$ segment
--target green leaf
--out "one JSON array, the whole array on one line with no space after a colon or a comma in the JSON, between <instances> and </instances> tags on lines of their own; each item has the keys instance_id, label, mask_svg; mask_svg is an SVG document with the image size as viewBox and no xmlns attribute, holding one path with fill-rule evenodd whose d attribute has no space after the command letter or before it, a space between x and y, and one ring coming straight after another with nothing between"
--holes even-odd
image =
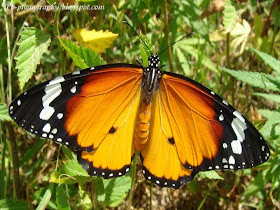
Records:
<instances>
[{"instance_id":1,"label":"green leaf","mask_svg":"<svg viewBox=\"0 0 280 210\"><path fill-rule=\"evenodd\" d=\"M19 49L17 54L15 58L17 61L16 67L14 68L18 69L18 71L17 76L18 74L20 84L20 88L22 89L27 81L31 78L33 74L36 70L37 65L40 63L40 60L42 56L47 50L50 44L51 40L50 36L48 33L42 32L42 31L32 27L25 27L23 31L20 34L21 37L18 43L19 47Z\"/></svg>"},{"instance_id":2,"label":"green leaf","mask_svg":"<svg viewBox=\"0 0 280 210\"><path fill-rule=\"evenodd\" d=\"M279 135L279 133L276 133L276 129L275 126L280 123L280 112L278 111L273 111L265 109L261 109L257 111L264 117L268 119L267 120L263 127L260 130L261 134L265 137L268 138L270 137L275 133L274 135Z\"/></svg>"},{"instance_id":3,"label":"green leaf","mask_svg":"<svg viewBox=\"0 0 280 210\"><path fill-rule=\"evenodd\" d=\"M271 56L266 53L259 51L253 48L250 48L251 51L256 53L260 58L274 70L278 72L279 74L280 72L280 61Z\"/></svg>"},{"instance_id":4,"label":"green leaf","mask_svg":"<svg viewBox=\"0 0 280 210\"><path fill-rule=\"evenodd\" d=\"M47 207L50 200L52 196L52 192L54 188L54 185L56 184L52 183L51 183L48 188L45 192L43 197L40 202L37 208L35 209L38 210L43 210L47 208L45 207Z\"/></svg>"},{"instance_id":5,"label":"green leaf","mask_svg":"<svg viewBox=\"0 0 280 210\"><path fill-rule=\"evenodd\" d=\"M233 30L238 20L238 16L235 7L232 5L233 1L227 0L226 1L224 6L225 8L223 12L224 16L224 27L226 32L229 33Z\"/></svg>"},{"instance_id":6,"label":"green leaf","mask_svg":"<svg viewBox=\"0 0 280 210\"><path fill-rule=\"evenodd\" d=\"M8 55L7 52L7 41L6 37L3 37L0 42L0 64L6 64Z\"/></svg>"},{"instance_id":7,"label":"green leaf","mask_svg":"<svg viewBox=\"0 0 280 210\"><path fill-rule=\"evenodd\" d=\"M176 53L178 57L178 59L185 74L186 75L190 75L191 73L191 71L189 67L187 59L178 46L176 49Z\"/></svg>"},{"instance_id":8,"label":"green leaf","mask_svg":"<svg viewBox=\"0 0 280 210\"><path fill-rule=\"evenodd\" d=\"M24 209L29 210L28 205L25 201L12 199L2 199L4 200L0 200L0 209L3 210L16 210L20 209L21 210L26 210Z\"/></svg>"},{"instance_id":9,"label":"green leaf","mask_svg":"<svg viewBox=\"0 0 280 210\"><path fill-rule=\"evenodd\" d=\"M154 54L155 54L155 50L154 48L149 41L148 38L147 38L141 33L140 32L140 36L143 40L142 42L142 40L141 39L141 43L140 47L141 53L143 64L143 66L147 67L148 65L148 57L151 56L151 52ZM143 42L144 40L145 43L145 45ZM149 48L151 51L150 53Z\"/></svg>"},{"instance_id":10,"label":"green leaf","mask_svg":"<svg viewBox=\"0 0 280 210\"><path fill-rule=\"evenodd\" d=\"M0 121L12 121L8 112L8 106L6 104L0 103Z\"/></svg>"},{"instance_id":11,"label":"green leaf","mask_svg":"<svg viewBox=\"0 0 280 210\"><path fill-rule=\"evenodd\" d=\"M127 195L131 187L131 178L130 173L129 173L124 176L116 178L110 179L98 179L97 182L97 190L96 192L98 201L106 205L106 206L115 207L119 205L124 199Z\"/></svg>"},{"instance_id":12,"label":"green leaf","mask_svg":"<svg viewBox=\"0 0 280 210\"><path fill-rule=\"evenodd\" d=\"M231 31L231 35L235 37L234 38L231 42L230 44L232 49L237 49L240 45L239 54L242 54L244 50L250 34L251 30L251 28L248 22L244 19L243 20L242 25L241 23L237 23L235 26L235 28Z\"/></svg>"},{"instance_id":13,"label":"green leaf","mask_svg":"<svg viewBox=\"0 0 280 210\"><path fill-rule=\"evenodd\" d=\"M68 209L70 210L71 208L67 195L65 193L65 186L63 185L59 185L58 187L57 185L56 192L56 201L58 209L63 210L68 210Z\"/></svg>"},{"instance_id":14,"label":"green leaf","mask_svg":"<svg viewBox=\"0 0 280 210\"><path fill-rule=\"evenodd\" d=\"M77 158L75 154L69 149L65 146L63 145L62 144L61 148L64 154L67 158L69 160L76 160Z\"/></svg>"},{"instance_id":15,"label":"green leaf","mask_svg":"<svg viewBox=\"0 0 280 210\"><path fill-rule=\"evenodd\" d=\"M64 166L58 171L53 174L52 175L50 181L50 182L62 184L72 184L79 183L83 184L83 183L92 181L95 178L88 175L87 171L79 164L77 160L73 159L75 160L64 161Z\"/></svg>"},{"instance_id":16,"label":"green leaf","mask_svg":"<svg viewBox=\"0 0 280 210\"><path fill-rule=\"evenodd\" d=\"M216 171L212 170L210 171L199 172L199 177L203 178L214 179L223 180L223 176L222 178Z\"/></svg>"},{"instance_id":17,"label":"green leaf","mask_svg":"<svg viewBox=\"0 0 280 210\"><path fill-rule=\"evenodd\" d=\"M94 66L105 64L105 61L97 54L91 49L90 48L80 47L76 44L69 40L65 38L59 38L59 40L64 49L65 49L74 62L78 68L84 69L89 67Z\"/></svg>"},{"instance_id":18,"label":"green leaf","mask_svg":"<svg viewBox=\"0 0 280 210\"><path fill-rule=\"evenodd\" d=\"M275 78L273 76L262 73L256 72L240 71L232 70L221 67L220 68L220 69L228 73L237 79L255 87L258 87L264 89L276 91L280 91L280 85L279 81Z\"/></svg>"},{"instance_id":19,"label":"green leaf","mask_svg":"<svg viewBox=\"0 0 280 210\"><path fill-rule=\"evenodd\" d=\"M28 160L32 160L34 156L38 154L39 150L44 146L47 140L43 139L39 139L36 143L25 152L24 153L23 157L20 160L20 165L21 167L23 163Z\"/></svg>"},{"instance_id":20,"label":"green leaf","mask_svg":"<svg viewBox=\"0 0 280 210\"><path fill-rule=\"evenodd\" d=\"M253 95L259 96L265 98L265 99L273 101L277 103L280 103L280 95L273 94L263 93L253 93Z\"/></svg>"},{"instance_id":21,"label":"green leaf","mask_svg":"<svg viewBox=\"0 0 280 210\"><path fill-rule=\"evenodd\" d=\"M254 195L258 192L265 189L264 188L264 187L266 183L265 178L264 171L261 172L256 176L254 180L250 182L249 186L247 187L243 195L248 198L252 197Z\"/></svg>"}]
</instances>

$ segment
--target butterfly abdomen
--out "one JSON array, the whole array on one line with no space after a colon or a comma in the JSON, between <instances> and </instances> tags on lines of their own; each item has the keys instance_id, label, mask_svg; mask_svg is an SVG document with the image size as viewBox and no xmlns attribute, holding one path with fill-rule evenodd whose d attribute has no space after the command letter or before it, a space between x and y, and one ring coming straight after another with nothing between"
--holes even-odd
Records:
<instances>
[{"instance_id":1,"label":"butterfly abdomen","mask_svg":"<svg viewBox=\"0 0 280 210\"><path fill-rule=\"evenodd\" d=\"M143 101L142 101L138 112L136 124L135 135L134 142L135 140L135 146L138 151L141 151L145 146L148 140L150 124L151 112L151 103L147 103Z\"/></svg>"}]
</instances>

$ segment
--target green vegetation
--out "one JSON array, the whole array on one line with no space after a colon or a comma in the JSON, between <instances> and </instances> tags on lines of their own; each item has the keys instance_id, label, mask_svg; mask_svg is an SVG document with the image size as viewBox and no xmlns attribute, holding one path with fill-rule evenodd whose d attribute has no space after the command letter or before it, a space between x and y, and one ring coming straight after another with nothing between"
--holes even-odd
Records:
<instances>
[{"instance_id":1,"label":"green vegetation","mask_svg":"<svg viewBox=\"0 0 280 210\"><path fill-rule=\"evenodd\" d=\"M69 5L68 10L55 0L43 1L12 1L2 0L0 11L0 161L0 209L56 209L129 208L130 204L135 208L159 208L198 209L209 207L214 209L241 208L275 209L280 208L280 153L279 149L280 141L280 95L280 6L277 0L268 0L260 1L254 0L232 1L228 0L184 1L136 1L79 1L69 0L59 1ZM28 88L59 75L71 72L75 70L106 63L135 63L143 58L144 66L147 62L147 50L132 30L126 25L121 23L125 20L141 33L154 52L159 52L188 33L195 31L196 35L184 39L161 54L161 64L165 64L164 70L179 73L193 79L218 93L246 116L264 136L271 150L271 157L269 161L255 168L236 172L230 171L201 173L189 184L178 190L154 187L141 176L139 165L133 165L135 170L120 178L106 180L88 176L87 172L78 164L75 155L65 147L29 134L14 123L8 115L8 106L15 97ZM81 28L109 31L119 35L105 53L96 54L91 48L82 47L73 39L72 31ZM36 11L25 6L42 6ZM56 5L47 12L44 5ZM87 10L87 4L96 10ZM84 6L76 11L74 6ZM11 7L12 2L17 8ZM135 185L133 178L136 174Z\"/></svg>"}]
</instances>

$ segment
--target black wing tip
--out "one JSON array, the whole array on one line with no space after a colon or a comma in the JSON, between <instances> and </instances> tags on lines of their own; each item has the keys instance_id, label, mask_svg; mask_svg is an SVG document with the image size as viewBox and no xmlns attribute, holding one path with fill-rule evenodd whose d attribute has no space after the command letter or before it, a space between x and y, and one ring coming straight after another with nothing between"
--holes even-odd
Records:
<instances>
[{"instance_id":1,"label":"black wing tip","mask_svg":"<svg viewBox=\"0 0 280 210\"><path fill-rule=\"evenodd\" d=\"M188 183L188 182L192 181L195 176L198 173L194 171L193 170L190 176L184 176L180 177L176 180L170 179L164 178L166 177L161 177L161 178L154 175L143 165L142 167L142 171L144 176L146 179L147 180L160 187L166 187L176 189L178 189L182 187Z\"/></svg>"},{"instance_id":2,"label":"black wing tip","mask_svg":"<svg viewBox=\"0 0 280 210\"><path fill-rule=\"evenodd\" d=\"M101 177L107 179L119 177L124 175L128 173L130 169L130 165L124 165L121 169L115 170L110 169L106 168L97 168L92 165L92 162L88 161L88 160L81 157L81 154L78 154L78 161L82 166L88 173L91 176L96 176Z\"/></svg>"}]
</instances>

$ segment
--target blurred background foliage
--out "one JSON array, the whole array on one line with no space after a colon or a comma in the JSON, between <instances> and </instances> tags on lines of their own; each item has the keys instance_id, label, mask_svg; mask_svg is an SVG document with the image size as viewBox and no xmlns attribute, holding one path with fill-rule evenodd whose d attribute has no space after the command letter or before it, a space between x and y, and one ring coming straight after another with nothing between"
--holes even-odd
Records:
<instances>
[{"instance_id":1,"label":"blurred background foliage","mask_svg":"<svg viewBox=\"0 0 280 210\"><path fill-rule=\"evenodd\" d=\"M0 21L0 117L1 128L0 135L1 140L0 151L0 208L53 209L129 208L180 209L198 209L210 207L214 209L249 209L253 208L264 209L280 209L279 199L280 195L279 180L280 175L279 128L280 111L279 106L280 76L280 30L280 0L213 0L197 1L169 0L155 1L147 0L115 1L59 0L39 1L1 0ZM177 43L161 55L161 63L166 65L163 70L179 73L189 77L218 93L244 114L259 129L266 139L271 150L270 161L251 170L237 171L212 172L198 175L192 182L177 191L150 185L142 176L139 163L136 170L136 183L131 189L131 173L121 178L110 180L92 178L83 173L76 164L75 157L69 150L50 141L39 139L27 133L12 122L7 113L7 105L24 90L58 75L68 73L80 68L105 63L135 63L145 57L144 49L139 39L131 29L121 22L127 21L151 43L155 52L159 52L188 33L195 32L196 34ZM119 34L111 46L97 56L90 48L80 47L71 34L75 29L104 30ZM35 6L54 5L47 11L42 8L35 10L30 7ZM33 64L23 62L28 58L35 59ZM91 10L84 9L89 5Z\"/></svg>"}]
</instances>

